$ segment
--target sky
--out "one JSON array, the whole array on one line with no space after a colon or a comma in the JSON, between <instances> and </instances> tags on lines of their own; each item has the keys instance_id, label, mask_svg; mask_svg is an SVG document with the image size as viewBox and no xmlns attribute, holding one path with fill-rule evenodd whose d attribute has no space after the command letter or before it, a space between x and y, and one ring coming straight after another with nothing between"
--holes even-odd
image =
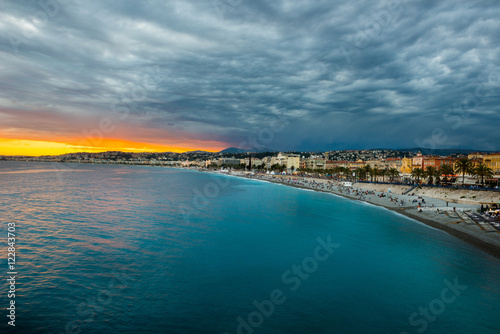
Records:
<instances>
[{"instance_id":1,"label":"sky","mask_svg":"<svg viewBox=\"0 0 500 334\"><path fill-rule=\"evenodd\" d=\"M85 151L94 152L111 150L132 151L178 152L194 150L218 151L228 147L304 151L376 148L463 148L500 151L500 2L493 0L461 1L453 0L433 1L233 0L99 1L53 0L16 1L0 0L0 154L39 155Z\"/></svg>"}]
</instances>

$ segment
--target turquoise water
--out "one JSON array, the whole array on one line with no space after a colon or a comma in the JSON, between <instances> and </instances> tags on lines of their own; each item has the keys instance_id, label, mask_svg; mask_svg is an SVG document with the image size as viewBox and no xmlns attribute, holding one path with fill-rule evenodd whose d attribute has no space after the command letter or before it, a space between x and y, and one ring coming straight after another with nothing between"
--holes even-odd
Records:
<instances>
[{"instance_id":1,"label":"turquoise water","mask_svg":"<svg viewBox=\"0 0 500 334\"><path fill-rule=\"evenodd\" d=\"M0 295L1 332L36 333L403 333L498 333L500 329L500 261L444 233L384 209L330 195L263 182L177 169L125 166L0 162L0 219L6 236L7 222L12 221L17 225L16 329L7 327L6 309L8 300L5 292ZM5 240L0 261L0 278L7 278L7 257Z\"/></svg>"}]
</instances>

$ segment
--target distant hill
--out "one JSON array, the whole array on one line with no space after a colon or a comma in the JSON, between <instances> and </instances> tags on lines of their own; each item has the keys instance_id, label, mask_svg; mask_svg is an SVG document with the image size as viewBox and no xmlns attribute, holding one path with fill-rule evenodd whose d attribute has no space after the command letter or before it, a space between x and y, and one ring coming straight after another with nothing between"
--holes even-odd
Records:
<instances>
[{"instance_id":1,"label":"distant hill","mask_svg":"<svg viewBox=\"0 0 500 334\"><path fill-rule=\"evenodd\" d=\"M245 153L254 152L258 153L267 152L276 152L276 150L271 149L267 148L263 148L259 149L255 148L251 149L242 149L234 147L230 147L219 152L220 153Z\"/></svg>"},{"instance_id":2,"label":"distant hill","mask_svg":"<svg viewBox=\"0 0 500 334\"><path fill-rule=\"evenodd\" d=\"M382 150L386 150L404 152L411 152L415 153L420 152L425 155L434 155L447 156L453 154L468 154L476 152L493 153L495 152L490 151L467 149L432 149L417 147L418 148L400 149L380 149ZM229 147L217 153L241 154L252 152L258 153L269 152L277 152L276 150L265 148L255 149L257 148L249 149L244 149L233 147ZM321 151L311 151L307 153L321 153Z\"/></svg>"},{"instance_id":3,"label":"distant hill","mask_svg":"<svg viewBox=\"0 0 500 334\"><path fill-rule=\"evenodd\" d=\"M183 153L201 153L210 154L214 152L212 152L204 151L200 150L197 150L193 151L188 151Z\"/></svg>"},{"instance_id":4,"label":"distant hill","mask_svg":"<svg viewBox=\"0 0 500 334\"><path fill-rule=\"evenodd\" d=\"M401 149L398 151L408 151L416 153L420 151L422 154L427 155L440 155L445 156L453 154L468 154L477 152L492 153L494 152L492 151L477 150L469 149L438 149L418 148L414 148L410 149Z\"/></svg>"}]
</instances>

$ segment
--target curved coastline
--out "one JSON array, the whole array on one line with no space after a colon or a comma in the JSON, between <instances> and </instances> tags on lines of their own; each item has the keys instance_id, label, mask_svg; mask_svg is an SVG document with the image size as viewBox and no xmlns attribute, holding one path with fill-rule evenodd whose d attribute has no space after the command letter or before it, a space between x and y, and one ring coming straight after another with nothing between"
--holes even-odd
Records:
<instances>
[{"instance_id":1,"label":"curved coastline","mask_svg":"<svg viewBox=\"0 0 500 334\"><path fill-rule=\"evenodd\" d=\"M474 231L463 223L461 226L456 223L456 219L450 219L443 217L433 211L431 212L419 213L416 206L397 207L393 207L367 199L360 199L355 196L342 193L294 184L268 179L260 179L240 174L238 175L232 174L230 175L252 180L268 182L297 188L305 190L315 191L327 193L348 199L362 202L387 209L433 228L441 230L453 236L500 260L500 232L497 232L495 238L489 238L485 235L480 235L487 233L474 226L471 228L477 228L479 231ZM357 190L364 191L363 189L354 188ZM216 173L220 175L229 175L227 174ZM429 198L423 197L427 200Z\"/></svg>"}]
</instances>

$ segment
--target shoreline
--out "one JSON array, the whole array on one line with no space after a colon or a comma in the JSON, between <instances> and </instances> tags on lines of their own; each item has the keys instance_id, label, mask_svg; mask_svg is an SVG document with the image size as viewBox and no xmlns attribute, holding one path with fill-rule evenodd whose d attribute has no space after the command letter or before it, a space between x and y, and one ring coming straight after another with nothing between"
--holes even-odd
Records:
<instances>
[{"instance_id":1,"label":"shoreline","mask_svg":"<svg viewBox=\"0 0 500 334\"><path fill-rule=\"evenodd\" d=\"M387 209L424 224L428 226L445 232L452 236L461 240L493 257L500 259L500 231L492 232L483 231L477 226L465 223L462 219L449 217L442 214L438 214L434 208L438 209L440 207L421 207L424 211L418 212L417 205L408 205L403 207L386 205L378 200L372 200L371 196L378 196L381 192L373 192L369 198L365 197L332 190L316 188L280 181L281 177L266 178L252 177L242 174L234 174L221 174L241 177L247 179L264 181L302 189L327 193L339 196L347 199L359 201ZM475 207L472 205L462 205L461 208L459 203L453 203L461 210ZM371 191L360 188L351 187L352 191L365 193ZM441 201L438 199L427 197L422 197L427 203ZM330 183L333 189L341 187L337 184ZM319 179L316 184L325 183L326 180ZM400 198L407 195L398 195L394 194L394 197ZM452 209L453 205L448 208Z\"/></svg>"},{"instance_id":2,"label":"shoreline","mask_svg":"<svg viewBox=\"0 0 500 334\"><path fill-rule=\"evenodd\" d=\"M373 200L371 197L348 194L347 188L357 192L365 193L369 192L371 196L376 196L383 192L354 186L350 188L344 187L339 193L339 181L330 181L323 179L307 178L307 184L310 180L314 185L325 184L329 184L330 190L328 187L321 189L309 186L294 184L282 181L286 179L299 179L306 180L304 177L260 174L253 176L239 172L233 173L221 173L217 171L177 167L163 166L150 166L153 167L172 168L182 170L189 170L243 178L279 184L306 190L323 192L358 201L384 208L403 215L433 228L441 230L500 260L500 231L490 232L482 231L476 224L467 223L462 219L458 217L452 218L441 214L437 214L435 209L450 209L456 206L459 210L465 208L479 208L479 204L454 203L450 201L451 206L446 208L433 205L432 207L423 207L423 212L417 212L417 205L406 205L402 207L386 205L387 203L377 199ZM418 193L413 197L417 196L426 200L426 203L446 203L443 199L427 196L425 194L419 195ZM411 195L401 195L393 193L389 195L399 198L403 198L407 201ZM136 165L142 167L151 167L149 166Z\"/></svg>"}]
</instances>

